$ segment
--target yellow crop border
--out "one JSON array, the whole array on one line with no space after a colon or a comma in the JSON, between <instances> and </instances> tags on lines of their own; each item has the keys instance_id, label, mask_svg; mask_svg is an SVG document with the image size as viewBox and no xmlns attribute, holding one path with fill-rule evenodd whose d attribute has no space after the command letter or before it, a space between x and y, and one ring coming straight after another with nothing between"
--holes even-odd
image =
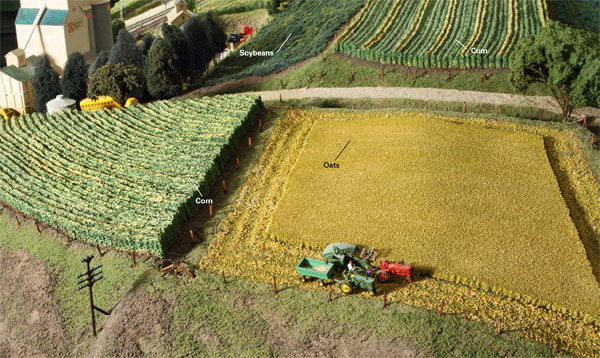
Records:
<instances>
[{"instance_id":1,"label":"yellow crop border","mask_svg":"<svg viewBox=\"0 0 600 358\"><path fill-rule=\"evenodd\" d=\"M339 113L316 111L288 110L278 121L259 161L241 190L231 212L222 224L199 265L201 269L268 283L275 275L279 285L299 285L294 268L298 258L303 256L320 257L320 251L270 239L264 236L278 201L284 190L286 180L303 149L305 141L315 120L339 120ZM442 301L445 305L444 311L474 320L495 324L499 319L507 329L521 336L552 346L559 341L563 350L582 356L600 355L600 317L574 310L469 278L452 275L434 275L435 279L424 279L405 286L397 284L380 285L379 289L387 292L388 299L436 310ZM574 131L533 125L525 125L496 120L449 117L434 114L408 113L412 116L441 119L483 127L535 134L553 141L548 149L557 161L560 171L565 177L558 180L567 180L572 193L589 225L591 238L600 238L600 200L597 196L600 186L594 175L588 167L582 148L584 144ZM344 112L344 120L364 118L367 114ZM309 284L310 288L319 289L316 284Z\"/></svg>"}]
</instances>

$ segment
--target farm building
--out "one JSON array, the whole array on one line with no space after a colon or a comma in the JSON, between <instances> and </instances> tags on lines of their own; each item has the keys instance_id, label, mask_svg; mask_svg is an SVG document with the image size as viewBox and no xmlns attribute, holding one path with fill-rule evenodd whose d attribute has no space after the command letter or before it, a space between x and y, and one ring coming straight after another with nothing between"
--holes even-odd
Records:
<instances>
[{"instance_id":1,"label":"farm building","mask_svg":"<svg viewBox=\"0 0 600 358\"><path fill-rule=\"evenodd\" d=\"M33 92L31 88L31 81L37 57L46 54L49 58L54 68L60 73L67 60L68 55L74 52L80 52L90 61L102 50L109 50L112 46L112 30L109 0L48 0L39 2L38 0L21 0L19 9L14 22L18 48L6 54L7 66L0 70L0 108L13 108L22 113L30 112L33 104Z\"/></svg>"},{"instance_id":2,"label":"farm building","mask_svg":"<svg viewBox=\"0 0 600 358\"><path fill-rule=\"evenodd\" d=\"M188 19L196 15L193 12L189 11L186 4L183 0L175 0L175 6L167 15L167 24L175 26L180 26Z\"/></svg>"},{"instance_id":3,"label":"farm building","mask_svg":"<svg viewBox=\"0 0 600 358\"><path fill-rule=\"evenodd\" d=\"M0 69L0 107L5 108L12 108L23 114L28 113L33 111L34 94L32 84L32 80L36 64L40 57L32 56L26 58L22 50L17 49L10 52L6 55L7 66Z\"/></svg>"}]
</instances>

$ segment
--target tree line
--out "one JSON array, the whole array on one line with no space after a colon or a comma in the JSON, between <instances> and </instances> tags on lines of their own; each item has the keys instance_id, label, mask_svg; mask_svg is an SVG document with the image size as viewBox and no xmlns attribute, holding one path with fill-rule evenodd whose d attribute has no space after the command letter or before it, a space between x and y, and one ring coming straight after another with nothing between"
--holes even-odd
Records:
<instances>
[{"instance_id":1,"label":"tree line","mask_svg":"<svg viewBox=\"0 0 600 358\"><path fill-rule=\"evenodd\" d=\"M193 17L187 20L181 28L163 23L155 35L147 34L137 43L131 34L124 28L119 30L115 43L110 51L104 50L100 52L92 65L88 67L82 54L78 52L70 54L64 67L62 78L52 67L49 59L45 54L36 65L33 80L35 95L34 109L39 112L46 112L46 103L60 94L79 102L86 97L94 99L101 95L111 96L115 101L123 105L128 97L135 97L141 102L159 99L166 99L183 94L187 84L197 82L216 55L224 50L226 45L226 34L210 12L202 17Z\"/></svg>"}]
</instances>

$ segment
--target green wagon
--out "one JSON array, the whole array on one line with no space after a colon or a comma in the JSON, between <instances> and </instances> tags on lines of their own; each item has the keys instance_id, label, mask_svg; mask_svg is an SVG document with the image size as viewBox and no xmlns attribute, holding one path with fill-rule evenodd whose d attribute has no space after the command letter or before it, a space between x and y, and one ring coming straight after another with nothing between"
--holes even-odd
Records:
<instances>
[{"instance_id":1,"label":"green wagon","mask_svg":"<svg viewBox=\"0 0 600 358\"><path fill-rule=\"evenodd\" d=\"M299 275L302 282L305 282L311 279L319 279L319 285L323 286L325 282L330 280L333 278L334 268L334 264L325 262L320 260L304 257L296 266L296 270Z\"/></svg>"},{"instance_id":2,"label":"green wagon","mask_svg":"<svg viewBox=\"0 0 600 358\"><path fill-rule=\"evenodd\" d=\"M337 283L341 291L345 294L352 293L356 289L362 289L370 291L371 294L376 294L376 290L374 284L374 278L366 277L359 268L355 273L344 271L336 276L335 272L336 264L306 257L304 257L295 267L301 281L305 282L309 280L315 279L319 280L319 285L323 286L327 283Z\"/></svg>"}]
</instances>

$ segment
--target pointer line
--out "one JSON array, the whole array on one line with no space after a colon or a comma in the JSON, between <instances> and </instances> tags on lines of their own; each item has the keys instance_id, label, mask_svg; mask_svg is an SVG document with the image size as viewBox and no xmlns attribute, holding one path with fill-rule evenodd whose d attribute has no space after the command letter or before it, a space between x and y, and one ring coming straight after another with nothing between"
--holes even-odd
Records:
<instances>
[{"instance_id":1,"label":"pointer line","mask_svg":"<svg viewBox=\"0 0 600 358\"><path fill-rule=\"evenodd\" d=\"M349 145L350 141L348 141L342 150L334 160L334 162L337 160L346 148Z\"/></svg>"},{"instance_id":2,"label":"pointer line","mask_svg":"<svg viewBox=\"0 0 600 358\"><path fill-rule=\"evenodd\" d=\"M281 45L279 49L278 49L276 53L278 53L285 44L289 39L292 34L291 32L286 39Z\"/></svg>"}]
</instances>

